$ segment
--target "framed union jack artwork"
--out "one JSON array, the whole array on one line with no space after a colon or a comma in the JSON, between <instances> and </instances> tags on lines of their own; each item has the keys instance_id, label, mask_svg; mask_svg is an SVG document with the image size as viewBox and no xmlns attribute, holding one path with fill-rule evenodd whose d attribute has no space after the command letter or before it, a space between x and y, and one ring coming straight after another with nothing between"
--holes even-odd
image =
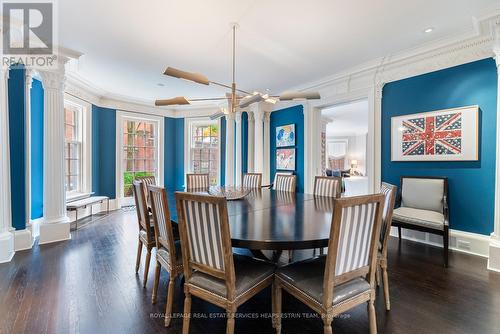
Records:
<instances>
[{"instance_id":1,"label":"framed union jack artwork","mask_svg":"<svg viewBox=\"0 0 500 334\"><path fill-rule=\"evenodd\" d=\"M469 161L478 160L478 121L479 109L477 105L459 108L421 113L395 117L391 118L392 124L392 161Z\"/></svg>"}]
</instances>

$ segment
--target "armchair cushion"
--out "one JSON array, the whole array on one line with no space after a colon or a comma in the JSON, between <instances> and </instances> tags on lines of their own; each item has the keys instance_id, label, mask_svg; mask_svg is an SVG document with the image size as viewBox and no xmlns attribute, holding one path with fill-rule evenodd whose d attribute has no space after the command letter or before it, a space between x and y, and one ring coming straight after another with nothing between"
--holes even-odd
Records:
<instances>
[{"instance_id":1,"label":"armchair cushion","mask_svg":"<svg viewBox=\"0 0 500 334\"><path fill-rule=\"evenodd\" d=\"M240 296L256 285L268 278L273 276L275 268L274 265L265 261L256 259L250 257L238 255L233 255L234 259L236 293L236 297ZM221 297L226 298L227 289L226 286L226 281L208 275L198 271L194 271L188 283L213 293Z\"/></svg>"},{"instance_id":2,"label":"armchair cushion","mask_svg":"<svg viewBox=\"0 0 500 334\"><path fill-rule=\"evenodd\" d=\"M402 183L401 206L404 207L433 211L443 213L444 179L404 178Z\"/></svg>"},{"instance_id":3,"label":"armchair cushion","mask_svg":"<svg viewBox=\"0 0 500 334\"><path fill-rule=\"evenodd\" d=\"M434 229L439 230L443 230L446 223L445 219L443 214L435 211L418 209L407 207L401 207L393 210L393 220L401 222L420 226Z\"/></svg>"},{"instance_id":4,"label":"armchair cushion","mask_svg":"<svg viewBox=\"0 0 500 334\"><path fill-rule=\"evenodd\" d=\"M279 278L297 288L319 304L322 304L323 292L323 284L326 260L326 256L321 256L315 258L297 262L288 265L277 269L276 274ZM337 304L366 291L370 289L369 283L363 278L356 278L347 282L334 286L334 292L333 305Z\"/></svg>"}]
</instances>

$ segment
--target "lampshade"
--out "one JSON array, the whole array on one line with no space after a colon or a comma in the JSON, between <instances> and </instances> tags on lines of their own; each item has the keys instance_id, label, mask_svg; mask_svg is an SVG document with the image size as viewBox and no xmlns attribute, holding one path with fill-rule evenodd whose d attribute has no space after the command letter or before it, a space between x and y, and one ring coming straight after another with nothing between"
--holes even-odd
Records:
<instances>
[{"instance_id":1,"label":"lampshade","mask_svg":"<svg viewBox=\"0 0 500 334\"><path fill-rule=\"evenodd\" d=\"M351 160L351 165L357 165L358 163L358 161L356 160Z\"/></svg>"}]
</instances>

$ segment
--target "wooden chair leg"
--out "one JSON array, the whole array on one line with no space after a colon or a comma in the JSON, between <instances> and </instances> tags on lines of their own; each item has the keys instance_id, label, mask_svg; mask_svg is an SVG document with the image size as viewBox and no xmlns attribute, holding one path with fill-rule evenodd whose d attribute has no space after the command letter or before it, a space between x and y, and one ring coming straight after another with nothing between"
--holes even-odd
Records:
<instances>
[{"instance_id":1,"label":"wooden chair leg","mask_svg":"<svg viewBox=\"0 0 500 334\"><path fill-rule=\"evenodd\" d=\"M328 316L324 316L323 320L324 322L324 334L332 334L332 325L330 320Z\"/></svg>"},{"instance_id":2,"label":"wooden chair leg","mask_svg":"<svg viewBox=\"0 0 500 334\"><path fill-rule=\"evenodd\" d=\"M227 312L227 316L228 318L227 323L226 334L234 334L235 322L235 315L236 309L229 309L225 312Z\"/></svg>"},{"instance_id":3,"label":"wooden chair leg","mask_svg":"<svg viewBox=\"0 0 500 334\"><path fill-rule=\"evenodd\" d=\"M374 299L371 299L368 303L369 322L370 326L370 334L377 334L377 330L376 315L374 304Z\"/></svg>"},{"instance_id":4,"label":"wooden chair leg","mask_svg":"<svg viewBox=\"0 0 500 334\"><path fill-rule=\"evenodd\" d=\"M402 230L400 226L398 226L398 230L399 242L401 242L402 236Z\"/></svg>"},{"instance_id":5,"label":"wooden chair leg","mask_svg":"<svg viewBox=\"0 0 500 334\"><path fill-rule=\"evenodd\" d=\"M390 311L390 304L389 285L388 280L387 265L385 262L382 266L383 282L384 293L386 309L388 311Z\"/></svg>"},{"instance_id":6,"label":"wooden chair leg","mask_svg":"<svg viewBox=\"0 0 500 334\"><path fill-rule=\"evenodd\" d=\"M144 276L143 287L146 287L148 276L149 269L151 257L151 249L148 248L146 257L146 261L144 269Z\"/></svg>"},{"instance_id":7,"label":"wooden chair leg","mask_svg":"<svg viewBox=\"0 0 500 334\"><path fill-rule=\"evenodd\" d=\"M137 274L139 270L141 257L142 251L142 244L141 240L139 240L138 245L137 255L136 262L136 266L135 270L136 274Z\"/></svg>"},{"instance_id":8,"label":"wooden chair leg","mask_svg":"<svg viewBox=\"0 0 500 334\"><path fill-rule=\"evenodd\" d=\"M161 270L161 265L157 260L155 271L155 275L153 288L152 297L152 303L155 304L157 300L157 294L160 276Z\"/></svg>"},{"instance_id":9,"label":"wooden chair leg","mask_svg":"<svg viewBox=\"0 0 500 334\"><path fill-rule=\"evenodd\" d=\"M185 294L183 318L183 326L182 333L184 334L188 334L189 332L189 328L191 313L191 294L187 292Z\"/></svg>"},{"instance_id":10,"label":"wooden chair leg","mask_svg":"<svg viewBox=\"0 0 500 334\"><path fill-rule=\"evenodd\" d=\"M445 226L443 236L443 242L444 260L444 265L446 269L448 266L449 247L449 230L448 226Z\"/></svg>"},{"instance_id":11,"label":"wooden chair leg","mask_svg":"<svg viewBox=\"0 0 500 334\"><path fill-rule=\"evenodd\" d=\"M274 282L273 287L274 293L273 295L275 311L275 319L274 328L276 329L276 333L279 334L281 333L281 328L282 300L282 290L280 285Z\"/></svg>"},{"instance_id":12,"label":"wooden chair leg","mask_svg":"<svg viewBox=\"0 0 500 334\"><path fill-rule=\"evenodd\" d=\"M378 288L380 286L381 278L380 268L380 264L381 263L377 262L376 271L376 283Z\"/></svg>"},{"instance_id":13,"label":"wooden chair leg","mask_svg":"<svg viewBox=\"0 0 500 334\"><path fill-rule=\"evenodd\" d=\"M175 281L175 277L172 272L171 274L170 272L170 278L168 287L166 307L165 316L165 327L169 327L171 323L172 313L173 300L174 296Z\"/></svg>"}]
</instances>

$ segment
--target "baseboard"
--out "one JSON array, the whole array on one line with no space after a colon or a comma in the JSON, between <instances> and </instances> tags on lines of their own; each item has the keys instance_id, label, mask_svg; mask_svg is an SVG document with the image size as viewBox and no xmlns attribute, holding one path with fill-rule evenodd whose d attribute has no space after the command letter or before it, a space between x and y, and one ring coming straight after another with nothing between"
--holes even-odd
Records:
<instances>
[{"instance_id":1,"label":"baseboard","mask_svg":"<svg viewBox=\"0 0 500 334\"><path fill-rule=\"evenodd\" d=\"M489 257L490 240L489 236L473 233L450 229L450 235L449 246L451 250L487 258ZM434 235L429 233L411 230L402 228L402 238L413 241L427 244L443 248L442 237L438 235ZM390 235L398 238L398 232L397 227L393 227L392 226Z\"/></svg>"},{"instance_id":2,"label":"baseboard","mask_svg":"<svg viewBox=\"0 0 500 334\"><path fill-rule=\"evenodd\" d=\"M10 232L0 233L0 263L4 263L9 262L11 261L15 253L14 246L14 237L12 233Z\"/></svg>"},{"instance_id":3,"label":"baseboard","mask_svg":"<svg viewBox=\"0 0 500 334\"><path fill-rule=\"evenodd\" d=\"M496 239L492 235L489 247L489 255L487 268L492 271L500 272L500 240Z\"/></svg>"},{"instance_id":4,"label":"baseboard","mask_svg":"<svg viewBox=\"0 0 500 334\"><path fill-rule=\"evenodd\" d=\"M20 251L24 250L31 249L34 243L34 239L32 235L32 232L29 225L27 228L22 230L15 230L14 233L14 250L16 251Z\"/></svg>"}]
</instances>

